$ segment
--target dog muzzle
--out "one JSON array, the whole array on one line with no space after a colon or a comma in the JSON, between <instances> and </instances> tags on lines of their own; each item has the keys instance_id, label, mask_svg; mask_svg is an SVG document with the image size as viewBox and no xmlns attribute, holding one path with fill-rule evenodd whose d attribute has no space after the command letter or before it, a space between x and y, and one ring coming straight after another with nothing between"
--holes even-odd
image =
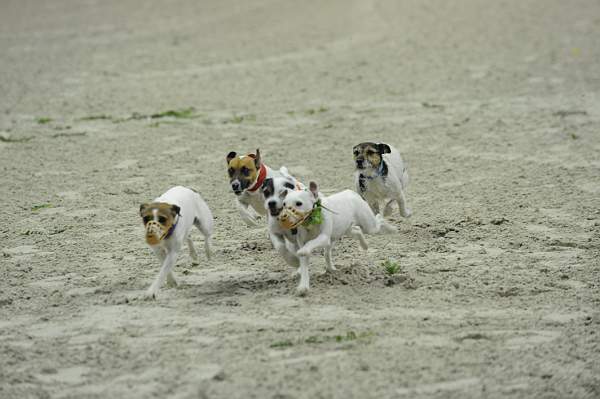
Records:
<instances>
[{"instance_id":1,"label":"dog muzzle","mask_svg":"<svg viewBox=\"0 0 600 399\"><path fill-rule=\"evenodd\" d=\"M164 229L162 225L155 221L149 221L146 225L146 235L145 233L146 242L150 245L157 245L169 234L169 230Z\"/></svg>"},{"instance_id":2,"label":"dog muzzle","mask_svg":"<svg viewBox=\"0 0 600 399\"><path fill-rule=\"evenodd\" d=\"M278 220L281 227L285 229L293 229L297 227L310 217L312 210L307 212L303 212L293 208L283 208L278 216Z\"/></svg>"},{"instance_id":3,"label":"dog muzzle","mask_svg":"<svg viewBox=\"0 0 600 399\"><path fill-rule=\"evenodd\" d=\"M293 208L283 208L278 218L278 220L281 227L285 229L294 229L301 225L308 227L315 225L319 225L323 222L322 209L323 207L320 200L318 200L310 211L303 212Z\"/></svg>"}]
</instances>

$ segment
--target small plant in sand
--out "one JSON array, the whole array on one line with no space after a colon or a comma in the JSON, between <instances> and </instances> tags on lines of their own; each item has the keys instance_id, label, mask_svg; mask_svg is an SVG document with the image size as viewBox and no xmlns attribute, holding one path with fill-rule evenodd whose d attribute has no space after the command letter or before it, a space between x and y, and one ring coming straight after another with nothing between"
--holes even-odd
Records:
<instances>
[{"instance_id":1,"label":"small plant in sand","mask_svg":"<svg viewBox=\"0 0 600 399\"><path fill-rule=\"evenodd\" d=\"M36 119L36 122L39 124L47 124L51 122L52 120L51 118L45 117L40 117Z\"/></svg>"},{"instance_id":2,"label":"small plant in sand","mask_svg":"<svg viewBox=\"0 0 600 399\"><path fill-rule=\"evenodd\" d=\"M100 115L94 115L86 116L76 119L79 121L87 121L104 120L108 120L112 119L112 117L108 115L102 114Z\"/></svg>"},{"instance_id":3,"label":"small plant in sand","mask_svg":"<svg viewBox=\"0 0 600 399\"><path fill-rule=\"evenodd\" d=\"M177 118L193 118L195 109L192 107L180 109L166 111L157 113L150 115L150 119L155 119L168 117Z\"/></svg>"},{"instance_id":4,"label":"small plant in sand","mask_svg":"<svg viewBox=\"0 0 600 399\"><path fill-rule=\"evenodd\" d=\"M401 269L399 264L395 261L389 259L382 263L382 265L386 273L390 275L394 275L400 272Z\"/></svg>"},{"instance_id":5,"label":"small plant in sand","mask_svg":"<svg viewBox=\"0 0 600 399\"><path fill-rule=\"evenodd\" d=\"M288 340L281 340L283 341L278 341L271 344L270 347L273 348L281 348L290 347L294 345L292 341Z\"/></svg>"},{"instance_id":6,"label":"small plant in sand","mask_svg":"<svg viewBox=\"0 0 600 399\"><path fill-rule=\"evenodd\" d=\"M47 203L43 204L35 205L31 207L31 211L35 212L40 210L42 209L49 208L53 207L53 205L49 203Z\"/></svg>"}]
</instances>

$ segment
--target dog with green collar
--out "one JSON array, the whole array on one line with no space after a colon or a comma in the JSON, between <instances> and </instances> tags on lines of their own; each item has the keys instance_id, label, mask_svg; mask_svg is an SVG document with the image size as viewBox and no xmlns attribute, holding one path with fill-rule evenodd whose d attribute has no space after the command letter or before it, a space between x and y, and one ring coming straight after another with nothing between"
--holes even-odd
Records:
<instances>
[{"instance_id":1,"label":"dog with green collar","mask_svg":"<svg viewBox=\"0 0 600 399\"><path fill-rule=\"evenodd\" d=\"M310 182L309 190L289 191L283 201L283 208L277 218L280 228L289 231L294 231L295 247L299 248L296 252L300 265L299 269L300 281L296 291L300 295L305 295L309 289L309 259L313 252L321 247L324 251L327 272L332 272L336 270L332 260L332 250L335 243L344 236L350 236L358 239L362 248L366 250L368 246L363 234L388 234L397 231L394 227L385 222L381 215L375 215L367 203L355 192L347 190L328 196L320 195L316 182Z\"/></svg>"}]
</instances>

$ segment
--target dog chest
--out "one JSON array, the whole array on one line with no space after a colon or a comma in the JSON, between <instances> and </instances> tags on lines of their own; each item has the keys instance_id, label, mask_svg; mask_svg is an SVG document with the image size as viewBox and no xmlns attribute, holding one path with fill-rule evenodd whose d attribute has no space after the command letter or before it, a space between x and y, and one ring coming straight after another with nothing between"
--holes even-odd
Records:
<instances>
[{"instance_id":1,"label":"dog chest","mask_svg":"<svg viewBox=\"0 0 600 399\"><path fill-rule=\"evenodd\" d=\"M371 179L364 178L364 188L365 186L364 194L366 197L370 197L379 198L386 197L389 193L389 189L383 177L380 176L375 178Z\"/></svg>"}]
</instances>

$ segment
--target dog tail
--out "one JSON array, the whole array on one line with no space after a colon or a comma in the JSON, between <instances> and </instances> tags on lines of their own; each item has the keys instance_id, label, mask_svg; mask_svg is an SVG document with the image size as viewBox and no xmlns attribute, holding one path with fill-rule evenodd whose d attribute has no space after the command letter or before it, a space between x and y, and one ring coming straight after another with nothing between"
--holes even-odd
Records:
<instances>
[{"instance_id":1,"label":"dog tail","mask_svg":"<svg viewBox=\"0 0 600 399\"><path fill-rule=\"evenodd\" d=\"M375 217L377 224L378 228L377 230L377 234L392 234L396 232L398 232L397 231L396 227L392 225L385 221L384 217L380 214L376 214Z\"/></svg>"}]
</instances>

